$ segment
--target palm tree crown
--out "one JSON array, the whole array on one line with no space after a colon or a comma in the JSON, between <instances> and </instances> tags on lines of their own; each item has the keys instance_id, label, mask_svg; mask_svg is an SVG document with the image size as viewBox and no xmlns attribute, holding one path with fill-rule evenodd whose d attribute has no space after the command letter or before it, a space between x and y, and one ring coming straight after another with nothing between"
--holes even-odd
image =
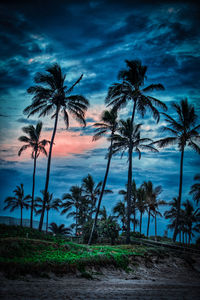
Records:
<instances>
[{"instance_id":1,"label":"palm tree crown","mask_svg":"<svg viewBox=\"0 0 200 300\"><path fill-rule=\"evenodd\" d=\"M194 195L193 196L193 198L197 203L198 204L200 200L200 183L196 183L191 186L190 194ZM195 181L199 180L200 182L200 174L196 174L194 178L194 180L197 180Z\"/></svg>"},{"instance_id":2,"label":"palm tree crown","mask_svg":"<svg viewBox=\"0 0 200 300\"><path fill-rule=\"evenodd\" d=\"M144 84L144 80L146 79L147 66L143 66L140 60L131 60L133 61L126 60L127 68L126 70L121 70L118 75L118 78L124 80L120 83L115 83L109 88L107 97L105 102L109 105L112 105L113 108L117 110L125 106L128 101L133 101L134 105L132 115L132 122L134 121L135 109L143 116L145 115L147 109L151 111L155 120L158 122L160 117L159 111L157 110L155 106L161 107L162 109L167 110L167 108L165 104L159 100L153 97L145 95L147 91L148 92L154 90L164 90L163 84L152 84L146 87L141 89Z\"/></svg>"},{"instance_id":3,"label":"palm tree crown","mask_svg":"<svg viewBox=\"0 0 200 300\"><path fill-rule=\"evenodd\" d=\"M42 127L42 122L38 122L36 126L30 125L22 128L22 131L28 135L29 136L20 136L18 140L21 142L27 143L21 147L18 153L19 157L23 151L29 148L32 148L32 157L34 160L35 154L37 159L41 152L42 153L46 156L47 156L47 153L45 147L51 141L45 140L47 139L40 140L40 138Z\"/></svg>"},{"instance_id":4,"label":"palm tree crown","mask_svg":"<svg viewBox=\"0 0 200 300\"><path fill-rule=\"evenodd\" d=\"M24 208L28 209L30 205L29 204L29 199L31 199L31 196L29 195L24 196L24 185L22 184L19 185L21 186L17 186L15 190L12 192L16 195L13 197L7 197L4 201L4 202L6 205L4 208L4 210L8 209L9 207L11 212L15 210L16 208L20 208L21 213L21 217L20 224L22 227L22 214L23 208Z\"/></svg>"},{"instance_id":5,"label":"palm tree crown","mask_svg":"<svg viewBox=\"0 0 200 300\"><path fill-rule=\"evenodd\" d=\"M34 95L33 97L32 104L25 108L24 113L30 116L39 113L39 117L48 115L53 112L52 118L55 118L56 114L55 109L59 111L61 110L64 116L64 120L67 128L69 127L69 117L68 112L72 114L79 122L85 125L85 112L89 104L87 99L81 95L70 95L73 89L82 79L83 75L69 88L65 85L65 81L66 75L63 74L61 68L58 64L54 64L46 69L46 73L37 73L34 79L36 85L30 87L27 92Z\"/></svg>"}]
</instances>

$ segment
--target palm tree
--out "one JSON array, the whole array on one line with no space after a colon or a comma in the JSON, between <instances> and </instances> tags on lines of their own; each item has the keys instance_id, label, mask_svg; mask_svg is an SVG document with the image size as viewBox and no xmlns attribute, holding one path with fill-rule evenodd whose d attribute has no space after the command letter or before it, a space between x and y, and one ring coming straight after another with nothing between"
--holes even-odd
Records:
<instances>
[{"instance_id":1,"label":"palm tree","mask_svg":"<svg viewBox=\"0 0 200 300\"><path fill-rule=\"evenodd\" d=\"M122 225L122 230L125 230L126 226L125 226L127 222L126 214L126 210L125 203L126 202L118 201L114 207L113 209L113 213L117 215L117 217L121 219Z\"/></svg>"},{"instance_id":2,"label":"palm tree","mask_svg":"<svg viewBox=\"0 0 200 300\"><path fill-rule=\"evenodd\" d=\"M48 232L48 226L49 212L50 210L54 210L59 211L60 203L61 205L61 200L57 198L55 199L53 199L53 193L49 194L51 193L47 192L47 199L45 208L46 212L46 232ZM35 202L35 208L38 207L40 208L37 211L36 209L36 214L41 214L42 210L43 203L43 199L39 197L36 197ZM41 192L43 195L44 197L44 191L41 191Z\"/></svg>"},{"instance_id":3,"label":"palm tree","mask_svg":"<svg viewBox=\"0 0 200 300\"><path fill-rule=\"evenodd\" d=\"M135 228L138 223L138 220L136 218L136 206L137 190L135 180L132 180L131 193L131 214L133 213L134 218L133 219L133 230L135 233ZM126 190L121 190L120 189L119 194L124 195L124 198L126 202L127 200L127 183L126 185Z\"/></svg>"},{"instance_id":4,"label":"palm tree","mask_svg":"<svg viewBox=\"0 0 200 300\"><path fill-rule=\"evenodd\" d=\"M200 183L196 183L191 186L190 194L194 195L193 196L193 200L197 202L197 205L200 201ZM200 180L200 174L196 174L194 178L195 181Z\"/></svg>"},{"instance_id":5,"label":"palm tree","mask_svg":"<svg viewBox=\"0 0 200 300\"><path fill-rule=\"evenodd\" d=\"M131 121L133 124L136 110L142 117L145 115L147 108L153 115L154 119L158 122L160 117L159 111L157 110L155 106L160 107L165 110L167 110L166 105L162 102L154 97L148 96L144 93L154 90L164 90L163 84L152 84L146 87L141 89L144 84L144 80L147 78L146 74L147 70L147 66L144 66L140 60L125 60L127 65L127 69L119 71L118 78L123 80L121 83L115 83L109 88L107 97L106 98L106 103L110 106L117 110L125 106L129 101L133 101L133 108Z\"/></svg>"},{"instance_id":6,"label":"palm tree","mask_svg":"<svg viewBox=\"0 0 200 300\"><path fill-rule=\"evenodd\" d=\"M92 214L96 211L96 204L97 200L101 193L102 181L100 181L95 187L95 183L94 180L90 174L88 174L82 181L82 187L84 194L84 195L90 202L90 214L89 212L90 219L92 218ZM104 194L112 193L112 191L110 190L105 190L104 188Z\"/></svg>"},{"instance_id":7,"label":"palm tree","mask_svg":"<svg viewBox=\"0 0 200 300\"><path fill-rule=\"evenodd\" d=\"M19 157L23 151L29 148L32 148L32 158L34 161L33 175L32 192L31 215L30 220L30 225L31 229L33 225L33 220L34 200L35 182L36 162L37 158L39 157L40 153L43 153L47 157L47 153L45 147L51 141L45 140L47 139L40 140L40 138L42 127L42 122L38 122L36 126L31 125L22 128L22 131L28 135L29 136L20 136L18 140L21 142L27 143L21 147L18 153Z\"/></svg>"},{"instance_id":8,"label":"palm tree","mask_svg":"<svg viewBox=\"0 0 200 300\"><path fill-rule=\"evenodd\" d=\"M66 75L63 74L61 68L58 64L54 64L46 69L46 73L37 73L34 79L36 85L31 87L27 90L30 94L34 95L33 97L32 104L25 108L24 113L29 115L28 117L35 114L35 113L39 113L39 117L48 115L51 113L53 113L51 117L55 119L54 123L54 127L51 139L48 158L47 167L45 186L44 193L44 198L40 221L39 225L39 229L41 232L44 216L45 207L47 199L47 194L49 182L51 161L52 149L57 128L58 118L60 112L64 113L63 114L67 130L69 126L69 116L68 111L74 117L82 124L85 126L85 113L88 107L89 103L87 99L81 95L70 95L74 88L82 79L83 75L69 88L65 85L65 79Z\"/></svg>"},{"instance_id":9,"label":"palm tree","mask_svg":"<svg viewBox=\"0 0 200 300\"><path fill-rule=\"evenodd\" d=\"M67 227L66 228L64 224L62 224L58 226L56 223L52 222L49 227L50 230L56 235L67 235L71 234L71 229Z\"/></svg>"},{"instance_id":10,"label":"palm tree","mask_svg":"<svg viewBox=\"0 0 200 300\"><path fill-rule=\"evenodd\" d=\"M183 221L186 226L186 234L187 232L189 239L188 238L188 243L189 245L191 241L191 237L194 236L193 231L196 230L196 227L193 227L193 224L198 222L200 219L200 217L199 208L198 208L195 210L192 204L189 200L185 200L187 201L183 203L184 210L183 211Z\"/></svg>"},{"instance_id":11,"label":"palm tree","mask_svg":"<svg viewBox=\"0 0 200 300\"><path fill-rule=\"evenodd\" d=\"M103 221L107 220L108 217L107 212L105 206L102 206L104 207L100 210L99 211L99 215L101 215L101 220L105 220Z\"/></svg>"},{"instance_id":12,"label":"palm tree","mask_svg":"<svg viewBox=\"0 0 200 300\"><path fill-rule=\"evenodd\" d=\"M17 186L15 190L12 192L16 195L15 196L7 197L4 201L4 203L7 205L4 207L4 211L5 210L9 208L11 213L13 211L17 208L20 208L21 215L20 220L20 226L22 226L23 214L23 208L28 209L30 205L29 204L29 199L31 199L31 196L29 195L25 196L24 193L24 185L22 184L19 185L21 186Z\"/></svg>"},{"instance_id":13,"label":"palm tree","mask_svg":"<svg viewBox=\"0 0 200 300\"><path fill-rule=\"evenodd\" d=\"M103 182L100 193L94 222L92 228L90 236L88 243L90 246L92 239L93 233L94 233L97 222L102 199L105 192L105 188L109 171L112 156L112 152L113 136L115 132L117 129L117 115L116 111L112 110L109 111L107 110L102 113L101 119L102 123L95 123L94 126L97 127L95 131L96 132L93 138L93 140L97 140L103 136L109 134L108 139L110 140L110 144L107 163L106 171L105 173Z\"/></svg>"},{"instance_id":14,"label":"palm tree","mask_svg":"<svg viewBox=\"0 0 200 300\"><path fill-rule=\"evenodd\" d=\"M62 210L61 213L62 215L67 213L68 211L74 207L75 207L75 215L76 223L75 232L77 237L78 223L78 218L79 208L83 199L82 190L82 188L78 186L73 186L70 188L70 192L72 193L64 193L62 199L63 201L61 205ZM74 215L70 213L71 214L67 216L71 216Z\"/></svg>"},{"instance_id":15,"label":"palm tree","mask_svg":"<svg viewBox=\"0 0 200 300\"><path fill-rule=\"evenodd\" d=\"M165 204L165 202L160 200L159 202L157 199L157 198L160 194L162 192L162 188L161 186L153 187L153 183L150 181L146 182L145 181L142 185L143 190L144 189L146 195L146 199L148 214L147 233L147 237L149 236L149 232L150 218L152 214L152 212L154 213L155 221L155 238L157 234L157 230L156 215L159 214L160 214L157 208L158 208L159 205L164 204Z\"/></svg>"},{"instance_id":16,"label":"palm tree","mask_svg":"<svg viewBox=\"0 0 200 300\"><path fill-rule=\"evenodd\" d=\"M131 119L127 119L126 121L122 120L120 121L120 125L121 125L118 130L119 134L114 135L113 139L114 141L113 147L114 151L114 153L121 151L123 156L124 152L128 149L128 159L129 163L128 172L127 198L127 243L130 243L130 226L131 204L131 193L132 187L131 189L132 181L132 156L133 150L138 153L139 157L140 160L141 156L141 150L149 150L154 152L158 152L157 151L154 147L143 143L150 142L151 140L147 138L141 138L140 136L140 132L141 124L135 125L132 124Z\"/></svg>"},{"instance_id":17,"label":"palm tree","mask_svg":"<svg viewBox=\"0 0 200 300\"><path fill-rule=\"evenodd\" d=\"M183 167L184 151L186 146L190 147L195 151L200 154L200 148L197 142L199 142L200 138L198 131L200 128L200 124L196 126L197 116L193 105L189 104L187 99L183 99L179 104L173 103L172 106L175 111L177 115L177 119L176 120L164 112L165 120L168 124L168 126L164 127L163 130L171 134L173 136L166 137L153 143L157 145L162 148L171 145L178 144L178 148L181 153L180 166L179 190L178 199L177 214L174 231L173 237L173 241L175 242L178 231L179 218L180 214L181 203L182 191L183 171Z\"/></svg>"},{"instance_id":18,"label":"palm tree","mask_svg":"<svg viewBox=\"0 0 200 300\"><path fill-rule=\"evenodd\" d=\"M141 187L137 189L137 200L136 205L140 213L140 220L139 224L140 230L140 235L141 233L142 223L142 219L143 215L147 209L146 196L146 194L144 189L141 185Z\"/></svg>"}]
</instances>

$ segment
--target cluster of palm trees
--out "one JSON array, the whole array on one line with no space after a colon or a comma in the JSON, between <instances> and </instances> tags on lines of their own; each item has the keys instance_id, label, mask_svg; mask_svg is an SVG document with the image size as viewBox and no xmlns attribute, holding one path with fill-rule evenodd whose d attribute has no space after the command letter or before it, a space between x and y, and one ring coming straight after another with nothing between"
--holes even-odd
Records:
<instances>
[{"instance_id":1,"label":"cluster of palm trees","mask_svg":"<svg viewBox=\"0 0 200 300\"><path fill-rule=\"evenodd\" d=\"M89 243L91 243L93 234L98 221L98 217L103 196L106 192L106 185L111 164L112 156L120 152L122 157L125 153L128 158L127 185L125 197L126 203L126 242L130 244L130 228L131 216L133 213L134 227L134 231L136 224L136 210L138 209L141 214L140 221L145 208L138 204L145 198L148 205L145 209L148 213L148 229L152 210L156 225L156 215L159 214L158 208L159 202L150 204L153 198L157 198L161 191L160 187L154 188L151 182L144 182L135 195L133 187L133 176L134 172L133 163L133 154L137 153L140 160L142 151L147 151L158 152L157 145L160 149L170 145L177 145L181 154L179 188L174 224L174 230L173 239L175 242L181 221L181 209L184 153L186 145L200 154L200 149L199 145L200 135L199 136L200 125L196 125L197 119L197 115L193 105L189 104L187 99L181 100L180 104L174 103L172 107L176 116L177 117L173 118L165 112L167 108L166 104L152 96L147 95L147 93L156 90L164 90L163 84L157 83L144 87L144 82L146 78L147 66L142 65L141 61L137 60L126 61L126 69L119 72L118 76L119 82L112 84L108 91L105 103L110 109L103 112L101 118L100 122L94 124L95 130L93 141L106 136L109 142L105 175L102 183L96 186L98 192L94 196L93 191L87 190L86 186L91 179L89 175L80 187L72 187L70 193L63 195L63 201L66 200L66 205L64 213L68 211L69 201L75 201L71 199L79 198L84 193L85 204L81 207L76 207L75 216L77 217L81 210L83 211L83 217L85 208L88 204L90 208L89 218L94 218ZM48 156L45 186L41 201L39 230L42 230L44 215L49 196L48 192L50 173L52 150L56 133L59 114L63 114L67 130L69 127L69 114L85 126L85 114L90 102L83 95L70 95L75 87L82 79L83 75L69 88L65 85L65 75L63 75L61 68L58 64L56 64L46 69L46 73L37 73L34 79L36 84L28 89L28 93L33 94L32 104L25 108L24 113L29 116L39 113L39 118L51 114L51 118L54 119L54 126L52 134L51 141L44 140L40 141L40 135L43 123L39 122L36 127L32 126L23 128L23 131L29 135L20 137L20 141L27 143L20 149L19 154L28 147L32 147L32 156L34 160L33 182L31 212L31 221L33 215L36 160L41 152ZM158 124L161 115L164 116L166 125L163 129L165 136L162 138L154 141L148 137L141 136L142 123L135 124L135 116L143 118L148 111ZM125 120L118 119L120 109L125 107L130 102L132 106L130 113L131 117ZM49 144L48 155L44 147ZM78 218L76 224L76 231L78 227ZM171 135L166 137L166 132ZM146 230L148 235L149 229Z\"/></svg>"},{"instance_id":2,"label":"cluster of palm trees","mask_svg":"<svg viewBox=\"0 0 200 300\"><path fill-rule=\"evenodd\" d=\"M162 187L160 186L154 187L152 181L143 182L137 190L135 180L132 181L131 214L130 218L133 224L133 232L136 232L136 228L139 224L139 229L140 235L142 232L142 221L144 213L146 212L148 216L147 225L147 233L146 235L148 238L149 234L150 218L153 217L155 222L155 240L157 236L157 215L162 216L158 209L160 205L168 205L165 201L158 198L162 191ZM126 226L127 222L126 206L127 202L127 185L125 190L120 190L118 194L124 195L124 200L117 202L113 209L113 213L117 215L121 220L122 225L122 229L126 231L127 230ZM137 218L137 211L139 214L139 221Z\"/></svg>"}]
</instances>

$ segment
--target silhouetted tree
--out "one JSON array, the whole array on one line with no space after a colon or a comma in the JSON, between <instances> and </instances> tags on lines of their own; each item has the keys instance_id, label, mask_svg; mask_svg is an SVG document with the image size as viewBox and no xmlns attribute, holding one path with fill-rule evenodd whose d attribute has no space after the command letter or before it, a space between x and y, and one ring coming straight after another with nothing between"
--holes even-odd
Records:
<instances>
[{"instance_id":1,"label":"silhouetted tree","mask_svg":"<svg viewBox=\"0 0 200 300\"><path fill-rule=\"evenodd\" d=\"M89 244L91 244L93 232L94 232L97 222L102 199L105 192L105 188L109 171L112 156L112 152L113 136L117 128L118 123L117 122L117 112L112 110L110 111L105 110L102 114L101 119L102 123L95 123L94 126L97 127L95 131L96 132L93 138L93 140L97 140L103 136L105 135L109 135L108 138L110 141L110 145L108 155L107 165L105 174L99 197L95 218L90 236L88 243Z\"/></svg>"},{"instance_id":2,"label":"silhouetted tree","mask_svg":"<svg viewBox=\"0 0 200 300\"><path fill-rule=\"evenodd\" d=\"M24 185L22 184L19 185L21 186L16 186L16 189L12 192L16 195L15 196L7 197L4 201L4 202L6 205L3 210L10 209L10 212L13 212L16 208L20 208L21 215L20 220L20 226L22 226L23 216L23 210L24 208L27 209L30 207L29 200L32 197L29 195L24 196Z\"/></svg>"},{"instance_id":3,"label":"silhouetted tree","mask_svg":"<svg viewBox=\"0 0 200 300\"><path fill-rule=\"evenodd\" d=\"M35 181L36 165L36 161L40 154L41 153L43 153L47 157L47 153L45 147L51 141L45 140L47 139L40 140L40 138L42 127L42 122L38 122L36 126L31 125L22 128L22 131L28 135L29 136L20 136L18 141L22 142L27 143L21 147L18 153L19 157L23 151L30 148L32 149L32 157L34 161L33 175L32 192L31 212L30 222L30 226L32 229L33 223L33 219L34 201Z\"/></svg>"},{"instance_id":4,"label":"silhouetted tree","mask_svg":"<svg viewBox=\"0 0 200 300\"><path fill-rule=\"evenodd\" d=\"M177 208L177 214L174 231L173 237L173 241L175 242L178 231L179 217L180 213L182 192L183 171L183 167L184 151L186 146L188 146L200 154L200 148L198 144L196 144L200 141L200 136L198 132L200 129L200 125L195 126L197 119L197 115L193 105L189 104L187 99L183 99L179 104L173 103L172 106L176 113L177 118L173 119L172 117L165 113L163 113L165 117L165 121L169 124L163 128L164 131L171 134L173 136L163 138L153 143L157 145L162 148L171 145L178 144L178 148L181 153L180 168L179 190Z\"/></svg>"},{"instance_id":5,"label":"silhouetted tree","mask_svg":"<svg viewBox=\"0 0 200 300\"><path fill-rule=\"evenodd\" d=\"M81 95L70 95L74 88L82 79L83 75L69 88L65 85L65 79L66 75L63 74L61 68L58 64L54 64L46 69L46 73L37 73L34 79L36 85L31 87L27 90L30 94L34 95L32 100L32 104L25 108L24 113L29 115L28 117L36 113L40 113L39 117L48 115L51 113L53 113L51 118L55 118L53 131L50 144L47 167L45 186L44 193L44 198L40 221L39 228L41 232L43 222L49 182L50 170L51 163L52 149L57 128L58 118L60 112L64 113L63 114L67 130L69 126L69 118L68 111L74 117L82 124L85 126L85 113L88 107L89 103L87 99Z\"/></svg>"}]
</instances>

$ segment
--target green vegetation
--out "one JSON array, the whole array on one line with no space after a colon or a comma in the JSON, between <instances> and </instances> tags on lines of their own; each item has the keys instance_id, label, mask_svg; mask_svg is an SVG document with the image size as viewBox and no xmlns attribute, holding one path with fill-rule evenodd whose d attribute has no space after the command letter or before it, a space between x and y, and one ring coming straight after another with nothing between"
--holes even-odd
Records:
<instances>
[{"instance_id":1,"label":"green vegetation","mask_svg":"<svg viewBox=\"0 0 200 300\"><path fill-rule=\"evenodd\" d=\"M85 271L85 266L101 266L112 265L126 270L128 266L130 256L143 255L146 253L148 248L143 246L120 245L116 246L102 245L91 246L75 244L60 237L54 237L30 228L23 228L16 226L12 226L0 225L0 237L1 241L0 246L0 269L5 272L8 276L21 275L28 273L44 276L44 272L54 272L57 274L63 274L69 272L74 272L78 270L83 274Z\"/></svg>"}]
</instances>

